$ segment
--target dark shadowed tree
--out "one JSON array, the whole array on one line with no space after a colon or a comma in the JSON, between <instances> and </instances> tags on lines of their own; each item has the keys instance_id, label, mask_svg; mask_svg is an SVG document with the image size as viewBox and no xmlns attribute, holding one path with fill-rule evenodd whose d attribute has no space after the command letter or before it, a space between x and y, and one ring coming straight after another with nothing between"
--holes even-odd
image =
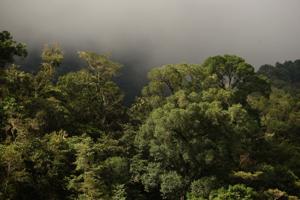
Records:
<instances>
[{"instance_id":1,"label":"dark shadowed tree","mask_svg":"<svg viewBox=\"0 0 300 200\"><path fill-rule=\"evenodd\" d=\"M7 31L3 31L1 32L0 33L0 67L2 68L4 67L8 64L13 62L15 56L25 57L27 54L26 45L22 43L19 43L13 40L13 38L9 32Z\"/></svg>"}]
</instances>

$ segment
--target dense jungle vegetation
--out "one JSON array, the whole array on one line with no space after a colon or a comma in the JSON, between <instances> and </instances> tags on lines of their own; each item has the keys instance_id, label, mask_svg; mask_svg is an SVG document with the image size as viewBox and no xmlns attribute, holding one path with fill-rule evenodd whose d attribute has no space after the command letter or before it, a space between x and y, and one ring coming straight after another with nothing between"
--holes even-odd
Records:
<instances>
[{"instance_id":1,"label":"dense jungle vegetation","mask_svg":"<svg viewBox=\"0 0 300 200\"><path fill-rule=\"evenodd\" d=\"M86 63L81 70L71 72L58 76L57 71L64 57L62 49L57 45L46 45L41 55L42 61L37 72L31 73L22 70L14 62L14 58L27 56L27 50L25 45L14 40L9 32L3 30L0 35L0 199L23 200L54 200L58 199L109 200L157 200L161 199L180 200L208 200L300 199L300 60L261 66L258 72L242 58L234 55L213 56L208 58L201 64L168 64L151 70L148 75L149 81L132 105L126 107L123 102L123 93L113 80L121 66L107 56L89 52L78 52L79 57Z\"/></svg>"}]
</instances>

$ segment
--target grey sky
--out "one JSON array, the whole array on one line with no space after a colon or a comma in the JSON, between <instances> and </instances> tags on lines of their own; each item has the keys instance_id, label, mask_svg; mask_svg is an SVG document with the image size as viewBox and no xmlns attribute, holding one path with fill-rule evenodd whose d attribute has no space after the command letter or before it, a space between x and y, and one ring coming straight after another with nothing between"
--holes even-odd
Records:
<instances>
[{"instance_id":1,"label":"grey sky","mask_svg":"<svg viewBox=\"0 0 300 200\"><path fill-rule=\"evenodd\" d=\"M100 52L109 52L122 58L137 56L141 66L146 68L167 63L188 62L198 63L203 61L206 57L218 54L236 54L242 56L250 63L257 66L267 63L273 64L277 61L292 60L300 58L300 0L0 0L0 29L12 32L16 39L27 43L31 49L41 48L44 43L59 42L65 49L76 50L92 50Z\"/></svg>"}]
</instances>

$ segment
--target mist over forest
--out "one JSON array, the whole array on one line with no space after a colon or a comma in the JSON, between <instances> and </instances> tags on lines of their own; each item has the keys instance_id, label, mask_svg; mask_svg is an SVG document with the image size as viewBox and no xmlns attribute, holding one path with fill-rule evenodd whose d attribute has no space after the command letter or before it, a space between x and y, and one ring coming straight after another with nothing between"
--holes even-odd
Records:
<instances>
[{"instance_id":1,"label":"mist over forest","mask_svg":"<svg viewBox=\"0 0 300 200\"><path fill-rule=\"evenodd\" d=\"M300 0L254 0L250 1L232 0L168 0L160 1L132 0L128 1L106 0L25 0L1 0L0 5L0 200L214 200L300 200L300 25L298 27Z\"/></svg>"},{"instance_id":2,"label":"mist over forest","mask_svg":"<svg viewBox=\"0 0 300 200\"><path fill-rule=\"evenodd\" d=\"M76 70L80 66L76 51L93 51L102 54L108 53L112 54L112 58L124 66L121 71L122 76L118 80L119 86L127 92L126 101L131 103L147 81L147 72L153 67L175 63L201 63L208 57L212 55L232 54L239 55L244 58L257 69L262 65L299 59L300 29L297 25L300 18L298 10L299 0L290 0L286 2L279 0L257 0L251 1L229 0L222 2L218 0L185 0L146 1L134 0L120 2L116 0L90 0L86 1L74 0L54 0L50 2L45 0L28 0L24 1L12 0L2 0L0 4L0 30L9 30L17 40L25 42L28 47L28 56L22 64L23 68L33 70L40 61L40 54L44 44L59 43L63 48L65 55L62 71Z\"/></svg>"}]
</instances>

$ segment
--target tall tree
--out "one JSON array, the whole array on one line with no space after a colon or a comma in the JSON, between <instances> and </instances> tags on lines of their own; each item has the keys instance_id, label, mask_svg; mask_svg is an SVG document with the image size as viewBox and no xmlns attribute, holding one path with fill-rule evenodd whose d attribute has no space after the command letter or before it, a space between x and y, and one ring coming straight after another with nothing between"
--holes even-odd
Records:
<instances>
[{"instance_id":1,"label":"tall tree","mask_svg":"<svg viewBox=\"0 0 300 200\"><path fill-rule=\"evenodd\" d=\"M287 61L283 63L276 63L274 66L270 65L262 65L258 71L258 73L262 74L268 77L271 81L273 86L290 92L295 95L299 95L300 79L300 60L297 60L293 61Z\"/></svg>"},{"instance_id":2,"label":"tall tree","mask_svg":"<svg viewBox=\"0 0 300 200\"><path fill-rule=\"evenodd\" d=\"M85 132L97 138L102 131L120 131L122 118L125 119L125 111L122 105L123 96L119 88L111 79L116 75L119 65L109 60L107 56L98 55L94 53L80 52L79 54L88 64L87 68L85 68L77 72L72 72L59 78L58 85L59 89L64 93L64 101L69 103L66 106L71 115L71 123L68 131L75 134Z\"/></svg>"},{"instance_id":3,"label":"tall tree","mask_svg":"<svg viewBox=\"0 0 300 200\"><path fill-rule=\"evenodd\" d=\"M1 32L0 33L0 67L2 68L6 66L8 64L13 62L14 61L14 57L17 56L23 57L27 56L26 44L16 42L8 31L3 31Z\"/></svg>"}]
</instances>

